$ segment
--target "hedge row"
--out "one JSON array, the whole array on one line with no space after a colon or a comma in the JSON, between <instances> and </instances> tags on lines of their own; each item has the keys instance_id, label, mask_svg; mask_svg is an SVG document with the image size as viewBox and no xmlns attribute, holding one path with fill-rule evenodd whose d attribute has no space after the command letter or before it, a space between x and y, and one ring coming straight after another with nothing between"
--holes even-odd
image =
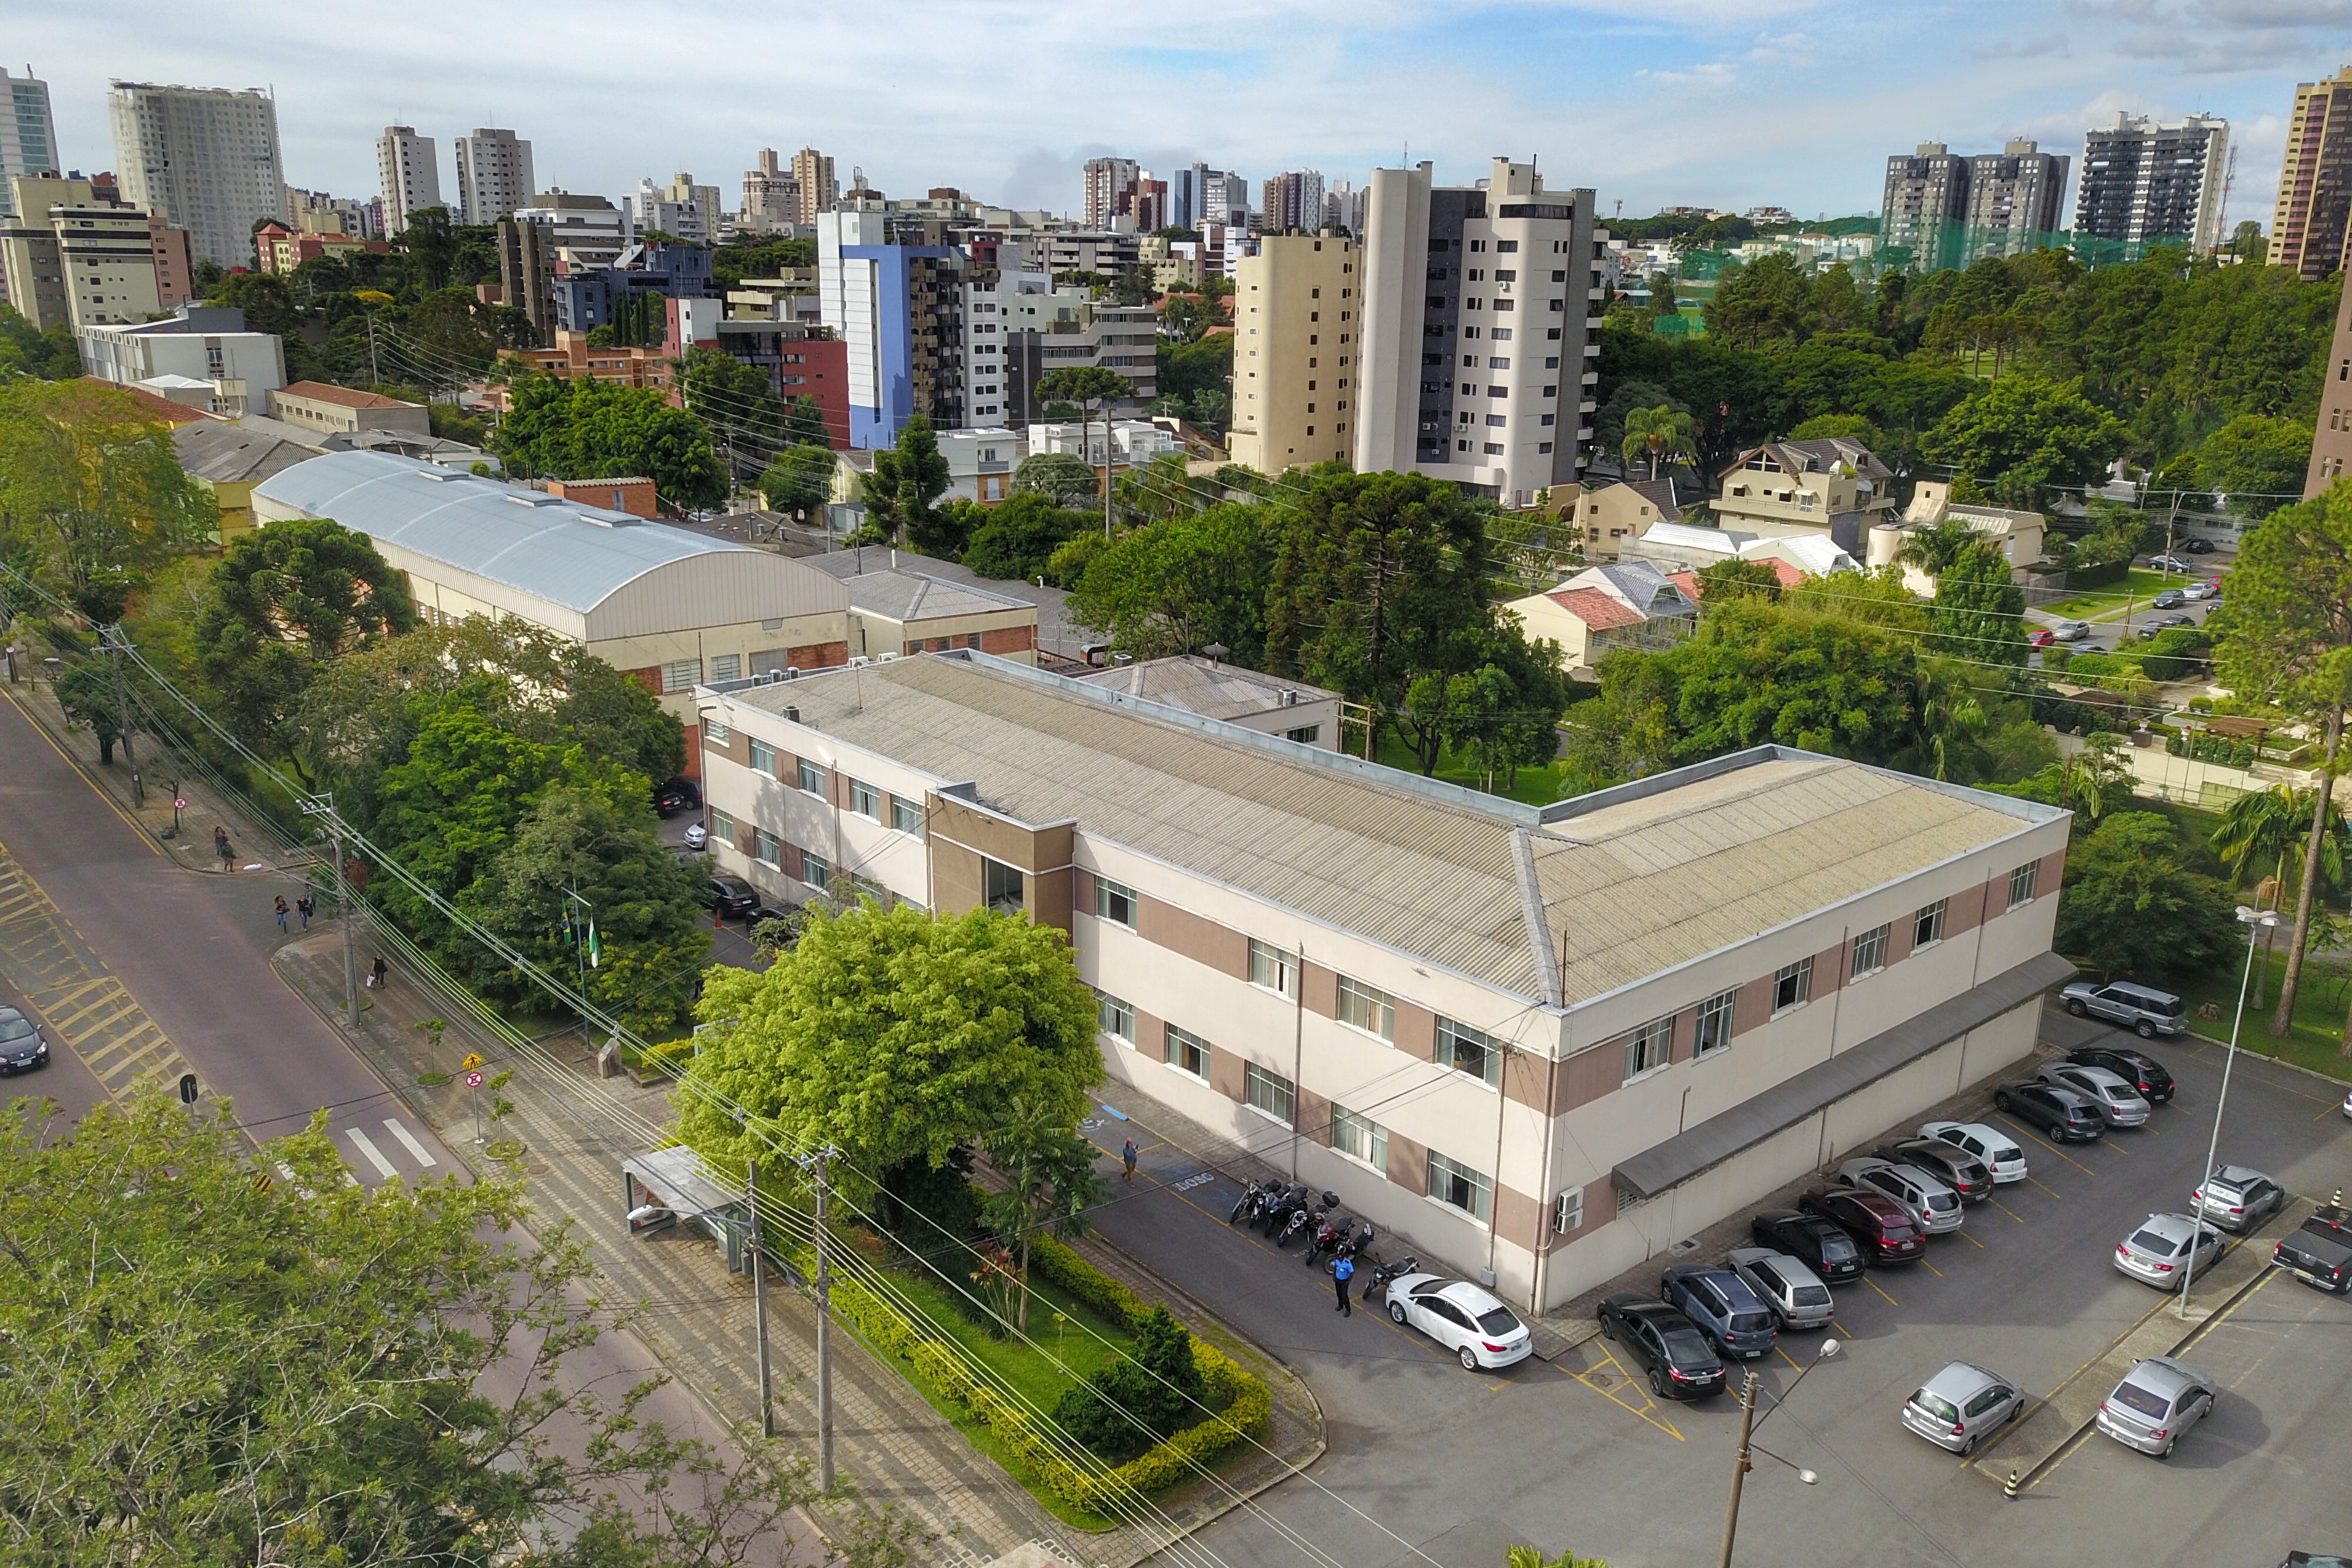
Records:
<instances>
[{"instance_id":1,"label":"hedge row","mask_svg":"<svg viewBox=\"0 0 2352 1568\"><path fill-rule=\"evenodd\" d=\"M1072 1507L1097 1516L1111 1516L1138 1499L1177 1484L1244 1438L1263 1438L1269 1427L1272 1395L1265 1384L1196 1334L1192 1339L1192 1354L1213 1403L1222 1403L1223 1412L1178 1432L1136 1458L1108 1472L1082 1468L1070 1459L1066 1445L1041 1429L1036 1416L982 1381L951 1343L910 1322L904 1313L855 1280L842 1280L833 1286L832 1304L878 1349L903 1360L932 1392L961 1407L1022 1458L1053 1493ZM1043 1277L1114 1320L1135 1325L1151 1308L1126 1286L1100 1272L1059 1242L1040 1236L1032 1241L1032 1268Z\"/></svg>"}]
</instances>

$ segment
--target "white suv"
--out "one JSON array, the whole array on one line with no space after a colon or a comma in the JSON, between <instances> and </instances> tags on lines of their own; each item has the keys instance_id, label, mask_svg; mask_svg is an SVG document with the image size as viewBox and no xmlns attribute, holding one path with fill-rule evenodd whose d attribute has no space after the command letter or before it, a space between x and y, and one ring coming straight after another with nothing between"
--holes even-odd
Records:
<instances>
[{"instance_id":1,"label":"white suv","mask_svg":"<svg viewBox=\"0 0 2352 1568\"><path fill-rule=\"evenodd\" d=\"M1938 1139L1975 1156L1986 1166L1996 1185L2005 1185L2027 1179L2029 1167L2021 1150L2011 1135L1986 1124L1940 1121L1924 1124L1918 1129L1921 1136Z\"/></svg>"}]
</instances>

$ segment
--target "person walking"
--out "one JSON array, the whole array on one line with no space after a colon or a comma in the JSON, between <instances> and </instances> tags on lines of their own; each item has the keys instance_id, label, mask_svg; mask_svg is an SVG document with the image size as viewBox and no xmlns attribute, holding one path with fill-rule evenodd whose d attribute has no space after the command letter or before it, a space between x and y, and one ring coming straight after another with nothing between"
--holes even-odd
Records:
<instances>
[{"instance_id":1,"label":"person walking","mask_svg":"<svg viewBox=\"0 0 2352 1568\"><path fill-rule=\"evenodd\" d=\"M289 908L288 902L281 894L276 897L274 903L274 912L276 922L282 936L289 934Z\"/></svg>"},{"instance_id":2,"label":"person walking","mask_svg":"<svg viewBox=\"0 0 2352 1568\"><path fill-rule=\"evenodd\" d=\"M1333 1271L1338 1303L1335 1310L1342 1315L1352 1316L1352 1309L1349 1298L1350 1284L1355 1266L1349 1258L1341 1255L1334 1263Z\"/></svg>"},{"instance_id":3,"label":"person walking","mask_svg":"<svg viewBox=\"0 0 2352 1568\"><path fill-rule=\"evenodd\" d=\"M307 931L316 906L315 897L306 893L297 900L295 908L300 918L302 929Z\"/></svg>"},{"instance_id":4,"label":"person walking","mask_svg":"<svg viewBox=\"0 0 2352 1568\"><path fill-rule=\"evenodd\" d=\"M214 831L214 850L223 873L229 872L233 853L229 838L225 827L216 825Z\"/></svg>"},{"instance_id":5,"label":"person walking","mask_svg":"<svg viewBox=\"0 0 2352 1568\"><path fill-rule=\"evenodd\" d=\"M374 956L368 977L368 985L370 988L383 988L388 973L388 966L384 958L379 954Z\"/></svg>"},{"instance_id":6,"label":"person walking","mask_svg":"<svg viewBox=\"0 0 2352 1568\"><path fill-rule=\"evenodd\" d=\"M1130 1135L1125 1140L1121 1154L1123 1167L1123 1184L1132 1186L1134 1181L1139 1155L1138 1146Z\"/></svg>"}]
</instances>

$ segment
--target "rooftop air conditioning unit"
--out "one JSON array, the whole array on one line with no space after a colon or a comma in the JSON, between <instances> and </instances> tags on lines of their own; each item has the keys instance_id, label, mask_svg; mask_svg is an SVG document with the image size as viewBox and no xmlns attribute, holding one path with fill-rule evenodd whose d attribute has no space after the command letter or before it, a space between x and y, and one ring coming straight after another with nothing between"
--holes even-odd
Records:
<instances>
[{"instance_id":1,"label":"rooftop air conditioning unit","mask_svg":"<svg viewBox=\"0 0 2352 1568\"><path fill-rule=\"evenodd\" d=\"M1295 689L1285 688L1280 691L1278 706L1290 707L1297 706L1298 694Z\"/></svg>"},{"instance_id":2,"label":"rooftop air conditioning unit","mask_svg":"<svg viewBox=\"0 0 2352 1568\"><path fill-rule=\"evenodd\" d=\"M864 667L871 662L866 655L855 655L848 659L849 667L856 668Z\"/></svg>"},{"instance_id":3,"label":"rooftop air conditioning unit","mask_svg":"<svg viewBox=\"0 0 2352 1568\"><path fill-rule=\"evenodd\" d=\"M787 678L785 671L775 669L770 669L766 674L765 679L771 684L778 683Z\"/></svg>"},{"instance_id":4,"label":"rooftop air conditioning unit","mask_svg":"<svg viewBox=\"0 0 2352 1568\"><path fill-rule=\"evenodd\" d=\"M783 716L789 723L800 723L800 713L797 706L787 706L783 710Z\"/></svg>"},{"instance_id":5,"label":"rooftop air conditioning unit","mask_svg":"<svg viewBox=\"0 0 2352 1568\"><path fill-rule=\"evenodd\" d=\"M901 655L897 652L886 652L886 653L878 656L877 662L885 663L895 661Z\"/></svg>"}]
</instances>

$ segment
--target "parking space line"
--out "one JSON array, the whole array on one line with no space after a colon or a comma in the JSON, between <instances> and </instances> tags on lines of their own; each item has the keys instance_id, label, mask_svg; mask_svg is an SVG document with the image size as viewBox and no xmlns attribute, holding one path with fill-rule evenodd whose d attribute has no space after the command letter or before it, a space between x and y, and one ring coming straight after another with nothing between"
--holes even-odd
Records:
<instances>
[{"instance_id":1,"label":"parking space line","mask_svg":"<svg viewBox=\"0 0 2352 1568\"><path fill-rule=\"evenodd\" d=\"M1865 1273L1862 1278L1874 1291L1892 1305L1899 1307L1899 1303L1888 1293Z\"/></svg>"},{"instance_id":2,"label":"parking space line","mask_svg":"<svg viewBox=\"0 0 2352 1568\"><path fill-rule=\"evenodd\" d=\"M1798 1371L1801 1375L1803 1369L1788 1354L1786 1350L1776 1343L1775 1350L1792 1369Z\"/></svg>"},{"instance_id":3,"label":"parking space line","mask_svg":"<svg viewBox=\"0 0 2352 1568\"><path fill-rule=\"evenodd\" d=\"M1956 1233L1978 1247L1984 1250L1984 1244L1963 1228Z\"/></svg>"},{"instance_id":4,"label":"parking space line","mask_svg":"<svg viewBox=\"0 0 2352 1568\"><path fill-rule=\"evenodd\" d=\"M2014 1221L2021 1224L2024 1223L2021 1218L1996 1197L1991 1197L1988 1200Z\"/></svg>"},{"instance_id":5,"label":"parking space line","mask_svg":"<svg viewBox=\"0 0 2352 1568\"><path fill-rule=\"evenodd\" d=\"M2087 1174L2097 1174L2093 1168L2075 1160L2063 1150L2028 1131L2019 1124L2003 1115L2000 1119L2021 1136L2024 1137ZM2029 1174L2026 1179L2037 1186L2043 1185ZM2043 1190L2051 1191L2044 1186Z\"/></svg>"},{"instance_id":6,"label":"parking space line","mask_svg":"<svg viewBox=\"0 0 2352 1568\"><path fill-rule=\"evenodd\" d=\"M1923 1257L1919 1260L1920 1264L1939 1278L1944 1277L1939 1270L1936 1269L1934 1265Z\"/></svg>"},{"instance_id":7,"label":"parking space line","mask_svg":"<svg viewBox=\"0 0 2352 1568\"><path fill-rule=\"evenodd\" d=\"M2332 1114L2340 1113L2340 1107L2331 1103L2325 1106L2321 1112L2312 1119L2315 1121L2323 1121Z\"/></svg>"},{"instance_id":8,"label":"parking space line","mask_svg":"<svg viewBox=\"0 0 2352 1568\"><path fill-rule=\"evenodd\" d=\"M1597 1366L1568 1375L1575 1380L1680 1441L1686 1440L1675 1426L1657 1416L1655 1403L1643 1395L1645 1407L1637 1407L1621 1396L1615 1388L1591 1382L1591 1374L1601 1369ZM1615 1372L1619 1388L1640 1386L1614 1356L1613 1350L1603 1347L1601 1352L1602 1362ZM1587 1343L1597 1345L1602 1342L1596 1340Z\"/></svg>"}]
</instances>

